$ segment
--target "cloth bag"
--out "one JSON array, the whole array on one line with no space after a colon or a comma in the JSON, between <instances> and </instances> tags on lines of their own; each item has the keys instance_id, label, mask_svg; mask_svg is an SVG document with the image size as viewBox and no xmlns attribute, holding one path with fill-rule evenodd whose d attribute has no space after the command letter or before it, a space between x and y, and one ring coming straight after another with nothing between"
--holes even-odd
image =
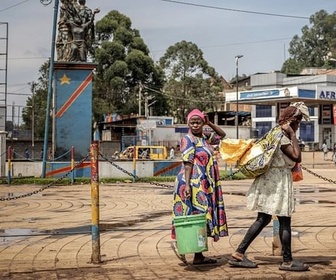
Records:
<instances>
[{"instance_id":1,"label":"cloth bag","mask_svg":"<svg viewBox=\"0 0 336 280\"><path fill-rule=\"evenodd\" d=\"M270 167L274 157L274 153L276 152L279 147L281 139L283 135L282 130L280 126L276 126L262 137L262 138L255 142L252 146L241 158L238 163L239 171L249 178L255 178L268 171L269 167Z\"/></svg>"},{"instance_id":2,"label":"cloth bag","mask_svg":"<svg viewBox=\"0 0 336 280\"><path fill-rule=\"evenodd\" d=\"M244 139L231 139L227 138L222 140L221 141L219 145L219 152L221 157L223 161L229 164L236 164L248 150L252 147L255 140L251 139L246 140Z\"/></svg>"},{"instance_id":3,"label":"cloth bag","mask_svg":"<svg viewBox=\"0 0 336 280\"><path fill-rule=\"evenodd\" d=\"M294 167L292 169L292 174L293 182L295 182L303 180L303 175L302 168L300 163L296 163Z\"/></svg>"}]
</instances>

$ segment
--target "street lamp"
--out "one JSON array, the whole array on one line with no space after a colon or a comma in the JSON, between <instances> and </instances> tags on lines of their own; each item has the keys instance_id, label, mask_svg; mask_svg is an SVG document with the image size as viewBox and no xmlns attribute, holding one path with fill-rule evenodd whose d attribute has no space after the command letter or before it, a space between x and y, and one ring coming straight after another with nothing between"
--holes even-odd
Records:
<instances>
[{"instance_id":1,"label":"street lamp","mask_svg":"<svg viewBox=\"0 0 336 280\"><path fill-rule=\"evenodd\" d=\"M32 82L27 84L30 85L30 89L32 93L31 106L31 124L32 142L32 157L34 157L34 153L35 139L35 106L34 101L35 89L36 85L35 82Z\"/></svg>"},{"instance_id":2,"label":"street lamp","mask_svg":"<svg viewBox=\"0 0 336 280\"><path fill-rule=\"evenodd\" d=\"M34 136L35 132L35 117L34 104L35 86L36 86L35 82L30 82L27 84L31 86L32 99L31 97L31 133L32 151L32 158L34 158L34 150L35 140Z\"/></svg>"},{"instance_id":3,"label":"street lamp","mask_svg":"<svg viewBox=\"0 0 336 280\"><path fill-rule=\"evenodd\" d=\"M236 123L236 137L237 139L239 138L239 134L238 117L238 60L244 56L242 55L237 55L236 57L235 55L236 63L236 121L235 119Z\"/></svg>"}]
</instances>

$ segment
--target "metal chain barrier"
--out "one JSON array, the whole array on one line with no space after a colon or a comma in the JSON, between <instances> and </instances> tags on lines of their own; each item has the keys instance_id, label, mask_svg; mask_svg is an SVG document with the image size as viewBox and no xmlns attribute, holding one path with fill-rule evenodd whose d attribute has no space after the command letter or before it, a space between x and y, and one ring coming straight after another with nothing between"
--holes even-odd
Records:
<instances>
[{"instance_id":1,"label":"metal chain barrier","mask_svg":"<svg viewBox=\"0 0 336 280\"><path fill-rule=\"evenodd\" d=\"M113 166L117 168L117 169L130 176L136 179L137 180L141 179L140 178L132 173L119 166L112 161L110 160L104 155L100 153L99 154L102 158L108 162Z\"/></svg>"},{"instance_id":2,"label":"metal chain barrier","mask_svg":"<svg viewBox=\"0 0 336 280\"><path fill-rule=\"evenodd\" d=\"M57 179L53 182L50 184L32 192L16 196L4 198L0 198L0 201L6 201L13 200L30 196L39 193L61 181L77 168L85 161L89 158L90 154L88 154L81 160L75 165L73 169L71 169L61 177ZM141 182L142 180L141 178L126 170L107 158L107 157L100 153L99 155L113 166L124 173L135 179L136 181ZM322 176L310 170L303 166L301 166L303 170L304 170L316 177L334 184L336 184L336 181ZM175 186L156 182L149 182L149 184L158 186L166 188L172 188ZM232 180L233 175L239 173L239 170L236 170L229 175L225 177L221 177L220 180L225 180L229 178L231 178Z\"/></svg>"},{"instance_id":3,"label":"metal chain barrier","mask_svg":"<svg viewBox=\"0 0 336 280\"><path fill-rule=\"evenodd\" d=\"M57 183L61 181L77 168L85 161L89 158L90 154L87 155L75 165L73 169L71 169L61 177L57 179L48 185L41 188L32 192L16 196L3 198L0 198L0 201L6 201L18 199L30 196L36 194L45 190L46 189L51 187Z\"/></svg>"},{"instance_id":4,"label":"metal chain barrier","mask_svg":"<svg viewBox=\"0 0 336 280\"><path fill-rule=\"evenodd\" d=\"M67 151L61 155L56 158L53 159L53 161L56 161L60 159L65 156L71 152L71 150L69 150Z\"/></svg>"},{"instance_id":5,"label":"metal chain barrier","mask_svg":"<svg viewBox=\"0 0 336 280\"><path fill-rule=\"evenodd\" d=\"M115 163L107 158L107 157L100 153L99 155L105 160L111 164L111 165L115 167L119 170L135 179L136 181L141 182L142 179L136 175L135 175L132 173L119 166ZM175 186L160 183L156 182L149 182L149 184L158 186L168 188L172 188Z\"/></svg>"},{"instance_id":6,"label":"metal chain barrier","mask_svg":"<svg viewBox=\"0 0 336 280\"><path fill-rule=\"evenodd\" d=\"M331 183L336 184L336 181L325 177L318 174L312 171L301 165L301 168L314 176L318 178Z\"/></svg>"},{"instance_id":7,"label":"metal chain barrier","mask_svg":"<svg viewBox=\"0 0 336 280\"><path fill-rule=\"evenodd\" d=\"M115 163L107 158L107 157L100 153L100 155L101 157L119 170L128 175L136 180L136 181L141 182L142 179L136 175L126 170ZM166 188L172 188L175 186L156 182L149 182L149 184L158 186ZM232 176L238 173L240 171L238 170L234 172L225 177L221 177L220 180L225 180L229 178L232 179Z\"/></svg>"},{"instance_id":8,"label":"metal chain barrier","mask_svg":"<svg viewBox=\"0 0 336 280\"><path fill-rule=\"evenodd\" d=\"M328 182L331 183L336 184L336 181L325 177L318 174L310 170L302 165L301 164L301 168L314 176L318 178ZM239 169L237 170L230 175L228 176L230 177L234 176L233 175L238 173L239 171ZM224 177L219 179L224 180L229 177Z\"/></svg>"}]
</instances>

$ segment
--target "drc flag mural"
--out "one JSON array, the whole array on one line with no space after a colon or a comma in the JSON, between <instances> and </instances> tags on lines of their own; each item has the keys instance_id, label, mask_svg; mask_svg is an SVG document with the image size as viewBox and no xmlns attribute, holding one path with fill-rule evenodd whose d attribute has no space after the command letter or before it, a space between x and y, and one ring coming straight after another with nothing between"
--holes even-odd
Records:
<instances>
[{"instance_id":1,"label":"drc flag mural","mask_svg":"<svg viewBox=\"0 0 336 280\"><path fill-rule=\"evenodd\" d=\"M54 115L54 124L55 158L66 160L70 160L70 150L73 145L75 152L75 159L79 160L85 157L89 153L91 141L92 102L92 71L95 67L95 64L85 63L55 63L54 80L54 100L55 104Z\"/></svg>"}]
</instances>

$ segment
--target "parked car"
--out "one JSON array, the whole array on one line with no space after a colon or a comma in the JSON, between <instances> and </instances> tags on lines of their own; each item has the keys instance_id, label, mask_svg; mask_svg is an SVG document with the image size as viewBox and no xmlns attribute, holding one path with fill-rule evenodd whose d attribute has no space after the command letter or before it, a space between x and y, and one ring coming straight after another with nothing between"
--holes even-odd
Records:
<instances>
[{"instance_id":1,"label":"parked car","mask_svg":"<svg viewBox=\"0 0 336 280\"><path fill-rule=\"evenodd\" d=\"M137 160L164 160L168 158L167 148L164 146L128 146L124 151L120 153L119 158L122 159L133 159L134 155Z\"/></svg>"}]
</instances>

